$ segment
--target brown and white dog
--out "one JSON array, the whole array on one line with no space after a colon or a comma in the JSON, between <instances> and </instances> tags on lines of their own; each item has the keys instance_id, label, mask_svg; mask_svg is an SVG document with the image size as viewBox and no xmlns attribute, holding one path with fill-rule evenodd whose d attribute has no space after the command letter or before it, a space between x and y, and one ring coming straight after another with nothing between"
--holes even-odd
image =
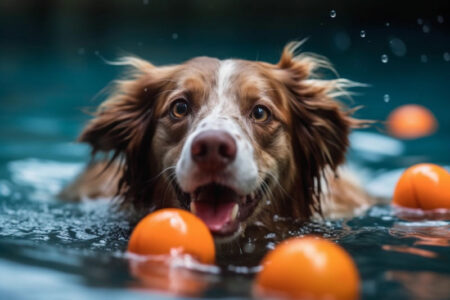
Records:
<instances>
[{"instance_id":1,"label":"brown and white dog","mask_svg":"<svg viewBox=\"0 0 450 300\"><path fill-rule=\"evenodd\" d=\"M285 48L278 64L232 59L222 60L206 57L198 57L179 65L157 67L146 61L132 57L125 58L118 63L132 68L126 79L117 81L111 95L100 107L80 136L80 141L89 143L95 152L111 153L108 162L96 162L90 165L77 180L63 191L63 197L71 199L117 196L123 207L144 214L156 209L167 207L180 207L191 211L203 220L219 242L227 242L239 236L249 224L271 227L274 215L306 220L314 216L337 217L350 215L370 205L370 198L346 175L340 174L340 165L344 162L350 130L366 124L351 117L351 112L335 100L348 94L346 89L357 84L345 79L324 80L317 77L317 70L329 67L326 61L313 55L293 53L301 43L290 43Z\"/></svg>"}]
</instances>

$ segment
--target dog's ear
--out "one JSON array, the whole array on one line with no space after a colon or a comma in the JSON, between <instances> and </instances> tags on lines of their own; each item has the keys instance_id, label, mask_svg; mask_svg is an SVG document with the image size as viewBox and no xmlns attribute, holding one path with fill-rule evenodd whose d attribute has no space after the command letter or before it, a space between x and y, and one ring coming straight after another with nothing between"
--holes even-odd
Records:
<instances>
[{"instance_id":1,"label":"dog's ear","mask_svg":"<svg viewBox=\"0 0 450 300\"><path fill-rule=\"evenodd\" d=\"M110 96L99 107L95 113L94 117L87 125L82 132L78 140L82 142L89 143L92 147L94 152L100 151L105 152L113 151L119 153L126 151L127 148L132 147L142 139L142 135L146 132L152 117L154 105L158 94L164 83L162 76L168 71L163 68L158 68L146 61L133 57L125 57L115 64L127 66L130 70L127 74L127 79L115 81Z\"/></svg>"},{"instance_id":2,"label":"dog's ear","mask_svg":"<svg viewBox=\"0 0 450 300\"><path fill-rule=\"evenodd\" d=\"M324 80L318 78L317 71L321 69L332 69L325 59L309 54L294 55L294 52L302 43L290 43L285 47L280 60L276 66L278 78L286 89L286 100L290 113L290 128L296 168L296 174L292 180L299 190L297 194L302 196L296 205L300 205L299 214L308 217L315 210L320 212L320 203L321 185L324 172L328 169L335 171L338 165L345 161L345 155L349 142L349 132L352 127L360 127L365 123L351 117L352 111L347 109L336 99L340 97L348 95L347 88L360 85L344 79Z\"/></svg>"},{"instance_id":3,"label":"dog's ear","mask_svg":"<svg viewBox=\"0 0 450 300\"><path fill-rule=\"evenodd\" d=\"M345 79L324 80L319 78L316 71L320 69L332 69L325 59L309 54L294 55L295 50L300 46L301 42L287 44L277 66L282 72L282 80L288 91L288 105L290 110L294 141L301 144L307 158L311 159L323 167L328 166L333 170L344 161L347 147L349 142L348 137L351 128L363 127L365 122L351 117L354 110L348 109L338 101L338 97L349 96L348 88L362 85Z\"/></svg>"}]
</instances>

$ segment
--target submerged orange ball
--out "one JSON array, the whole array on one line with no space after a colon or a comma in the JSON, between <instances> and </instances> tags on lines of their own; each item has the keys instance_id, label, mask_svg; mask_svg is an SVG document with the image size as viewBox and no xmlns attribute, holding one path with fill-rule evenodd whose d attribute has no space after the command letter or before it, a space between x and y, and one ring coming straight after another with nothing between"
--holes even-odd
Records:
<instances>
[{"instance_id":1,"label":"submerged orange ball","mask_svg":"<svg viewBox=\"0 0 450 300\"><path fill-rule=\"evenodd\" d=\"M213 264L215 259L215 248L213 238L209 230L203 222L196 216L186 211L179 209L162 209L150 214L140 221L134 230L130 238L128 246L128 251L138 254L147 255L159 255L170 254L174 251L178 251L181 254L190 254L202 263Z\"/></svg>"},{"instance_id":2,"label":"submerged orange ball","mask_svg":"<svg viewBox=\"0 0 450 300\"><path fill-rule=\"evenodd\" d=\"M259 296L280 296L298 299L333 299L344 300L357 299L359 295L359 277L357 269L350 255L342 248L336 244L325 239L313 237L306 237L302 238L294 238L284 241L273 250L267 254L262 263L263 269L258 275L256 279L255 293Z\"/></svg>"},{"instance_id":3,"label":"submerged orange ball","mask_svg":"<svg viewBox=\"0 0 450 300\"><path fill-rule=\"evenodd\" d=\"M387 123L390 134L398 138L411 139L426 136L431 134L437 129L437 122L433 114L425 107L418 105L405 105L396 109L389 115Z\"/></svg>"},{"instance_id":4,"label":"submerged orange ball","mask_svg":"<svg viewBox=\"0 0 450 300\"><path fill-rule=\"evenodd\" d=\"M393 203L397 205L412 208L418 208L428 210L442 208L450 209L450 175L448 171L441 167L433 164L418 164L407 169L402 175L396 185L393 197Z\"/></svg>"}]
</instances>

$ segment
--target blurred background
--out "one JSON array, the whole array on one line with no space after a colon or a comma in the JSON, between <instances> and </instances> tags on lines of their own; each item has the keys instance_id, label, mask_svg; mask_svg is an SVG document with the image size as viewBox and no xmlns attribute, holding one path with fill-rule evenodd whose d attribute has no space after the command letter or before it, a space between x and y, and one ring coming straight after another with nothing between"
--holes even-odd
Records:
<instances>
[{"instance_id":1,"label":"blurred background","mask_svg":"<svg viewBox=\"0 0 450 300\"><path fill-rule=\"evenodd\" d=\"M57 201L55 194L79 172L89 158L89 147L73 143L89 116L82 111L96 107L105 97L96 95L123 70L105 63L127 53L137 55L157 65L177 63L199 55L277 62L283 47L289 41L309 38L302 50L327 56L341 77L368 84L366 88L357 88L353 106L363 105L357 117L384 121L392 110L401 105L413 103L423 105L433 112L439 124L437 132L428 137L403 141L388 137L382 123L352 135L351 161L365 176L369 191L390 198L397 178L406 167L418 162L429 162L450 166L450 1L406 1L304 0L300 1L236 0L229 1L97 0L0 0L0 268L0 297L25 299L31 295L41 295L43 299L77 295L86 298L131 296L119 287L129 287L131 279L123 255L130 229L129 224L97 203L70 204ZM416 246L414 238L394 237L388 231L396 221L408 230L417 230L418 223L407 224L394 218L389 207L375 207L367 215L342 226L338 221L325 228L314 224L304 229L303 233L325 233L334 238L352 254L361 272L364 299L447 299L449 282L448 222L421 223L428 233L430 223L442 233L444 247L427 247L437 258L383 251L380 244ZM228 280L215 280L218 284L208 295L249 296L251 280L232 274Z\"/></svg>"},{"instance_id":2,"label":"blurred background","mask_svg":"<svg viewBox=\"0 0 450 300\"><path fill-rule=\"evenodd\" d=\"M33 138L48 139L64 136L67 140L74 140L85 116L80 108L96 106L100 100L93 97L120 72L120 68L107 65L102 58L112 61L123 54L134 54L158 64L179 63L194 56L205 55L223 58L233 57L276 62L284 45L291 40L309 38L303 49L329 57L341 76L369 84L369 88L359 89L361 96L355 98L355 105L364 105L358 116L383 120L393 108L406 103L426 104L437 116L440 122L440 131L448 140L449 124L450 90L447 85L450 78L450 3L446 1L327 1L248 1L158 1L148 0L114 1L1 0L0 5L0 89L2 138L22 138L29 135Z\"/></svg>"}]
</instances>

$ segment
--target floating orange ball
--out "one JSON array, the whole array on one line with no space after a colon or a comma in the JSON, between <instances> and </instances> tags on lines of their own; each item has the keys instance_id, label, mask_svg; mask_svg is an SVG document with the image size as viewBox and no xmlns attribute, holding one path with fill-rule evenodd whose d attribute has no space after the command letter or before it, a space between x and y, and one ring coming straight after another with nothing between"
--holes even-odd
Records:
<instances>
[{"instance_id":1,"label":"floating orange ball","mask_svg":"<svg viewBox=\"0 0 450 300\"><path fill-rule=\"evenodd\" d=\"M190 254L200 262L210 264L214 263L215 257L215 248L213 238L209 230L203 222L196 216L186 211L179 209L162 209L150 214L140 221L134 230L130 238L128 246L128 251L138 254L147 255L159 255L170 254L174 252L182 254Z\"/></svg>"},{"instance_id":2,"label":"floating orange ball","mask_svg":"<svg viewBox=\"0 0 450 300\"><path fill-rule=\"evenodd\" d=\"M256 278L255 289L256 296L279 296L297 299L325 299L350 300L357 299L359 295L359 277L357 269L350 255L342 248L336 244L325 239L313 237L291 238L283 242L272 251L267 254L262 263L263 268Z\"/></svg>"},{"instance_id":3,"label":"floating orange ball","mask_svg":"<svg viewBox=\"0 0 450 300\"><path fill-rule=\"evenodd\" d=\"M437 129L437 122L433 114L425 107L418 105L411 105L402 106L394 110L388 117L387 123L390 134L396 137L406 139L414 139L432 134Z\"/></svg>"},{"instance_id":4,"label":"floating orange ball","mask_svg":"<svg viewBox=\"0 0 450 300\"><path fill-rule=\"evenodd\" d=\"M433 164L418 164L407 169L402 175L396 185L393 197L393 203L397 205L412 208L419 208L425 210L444 208L450 209L450 175L448 171L441 167Z\"/></svg>"}]
</instances>

